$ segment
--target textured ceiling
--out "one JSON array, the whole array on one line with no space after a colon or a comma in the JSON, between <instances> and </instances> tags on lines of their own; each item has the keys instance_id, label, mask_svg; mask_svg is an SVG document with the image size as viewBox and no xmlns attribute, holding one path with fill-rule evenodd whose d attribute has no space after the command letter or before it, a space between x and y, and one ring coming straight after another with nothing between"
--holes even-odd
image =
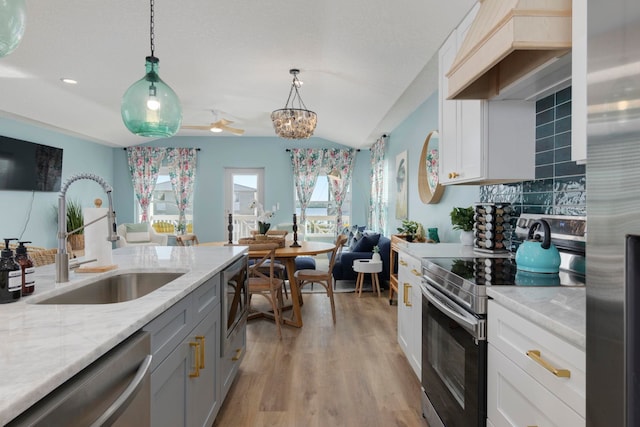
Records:
<instances>
[{"instance_id":1,"label":"textured ceiling","mask_svg":"<svg viewBox=\"0 0 640 427\"><path fill-rule=\"evenodd\" d=\"M155 54L160 60L160 76L180 97L183 109L183 125L205 125L214 121L213 108L246 132L244 136L275 136L269 117L272 110L284 107L291 83L290 68L299 68L303 85L300 91L305 105L319 115L315 136L356 148L368 146L382 133L390 131L419 106L436 86L436 65L426 66L447 35L475 2L468 0L445 2L434 0L238 0L234 1L186 0L181 1L155 0ZM28 0L27 5L27 28L24 39L16 51L0 60L0 115L71 133L109 146L132 146L148 140L128 133L120 117L121 96L129 86L144 75L144 59L149 53L149 2L140 0ZM178 135L217 136L207 131L181 130ZM73 87L60 82L61 77L75 78L79 83Z\"/></svg>"}]
</instances>

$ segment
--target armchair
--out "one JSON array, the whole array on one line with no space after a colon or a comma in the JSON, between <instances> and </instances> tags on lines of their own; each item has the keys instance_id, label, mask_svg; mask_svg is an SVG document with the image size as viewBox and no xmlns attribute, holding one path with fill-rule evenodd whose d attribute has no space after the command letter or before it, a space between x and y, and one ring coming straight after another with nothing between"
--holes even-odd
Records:
<instances>
[{"instance_id":1,"label":"armchair","mask_svg":"<svg viewBox=\"0 0 640 427\"><path fill-rule=\"evenodd\" d=\"M122 247L138 245L155 246L166 246L168 241L168 236L163 234L158 234L149 223L125 224L118 225L117 233L120 237L116 244L117 247Z\"/></svg>"}]
</instances>

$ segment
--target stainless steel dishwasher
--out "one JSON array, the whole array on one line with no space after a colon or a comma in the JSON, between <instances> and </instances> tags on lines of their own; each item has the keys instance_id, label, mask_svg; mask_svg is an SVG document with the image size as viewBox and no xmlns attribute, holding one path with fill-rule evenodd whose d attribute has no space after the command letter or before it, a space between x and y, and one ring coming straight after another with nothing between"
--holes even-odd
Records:
<instances>
[{"instance_id":1,"label":"stainless steel dishwasher","mask_svg":"<svg viewBox=\"0 0 640 427\"><path fill-rule=\"evenodd\" d=\"M149 333L145 332L138 332L116 347L59 387L22 414L10 422L8 426L92 426L150 426L150 370L151 362Z\"/></svg>"}]
</instances>

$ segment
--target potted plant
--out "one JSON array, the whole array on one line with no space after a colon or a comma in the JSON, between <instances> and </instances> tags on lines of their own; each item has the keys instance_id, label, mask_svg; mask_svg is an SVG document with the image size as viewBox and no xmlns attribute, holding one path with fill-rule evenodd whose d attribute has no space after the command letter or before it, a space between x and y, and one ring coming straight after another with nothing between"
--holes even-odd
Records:
<instances>
[{"instance_id":1,"label":"potted plant","mask_svg":"<svg viewBox=\"0 0 640 427\"><path fill-rule=\"evenodd\" d=\"M418 239L420 230L424 233L423 228L419 222L408 220L402 220L402 226L397 228L397 231L401 234L405 235L407 241L411 242Z\"/></svg>"},{"instance_id":2,"label":"potted plant","mask_svg":"<svg viewBox=\"0 0 640 427\"><path fill-rule=\"evenodd\" d=\"M84 223L83 212L80 202L71 200L67 200L66 232L70 232L79 228L83 227ZM84 229L80 229L80 230L68 236L68 240L73 250L80 250L84 249ZM57 224L58 213L58 209L56 205L54 208L55 214L55 220Z\"/></svg>"},{"instance_id":3,"label":"potted plant","mask_svg":"<svg viewBox=\"0 0 640 427\"><path fill-rule=\"evenodd\" d=\"M375 245L373 248L373 254L371 260L373 261L377 261L377 262L381 261L381 257L379 252L380 250L378 245Z\"/></svg>"},{"instance_id":4,"label":"potted plant","mask_svg":"<svg viewBox=\"0 0 640 427\"><path fill-rule=\"evenodd\" d=\"M474 212L473 207L454 207L450 214L451 222L454 230L461 230L460 241L465 245L473 245L473 240Z\"/></svg>"}]
</instances>

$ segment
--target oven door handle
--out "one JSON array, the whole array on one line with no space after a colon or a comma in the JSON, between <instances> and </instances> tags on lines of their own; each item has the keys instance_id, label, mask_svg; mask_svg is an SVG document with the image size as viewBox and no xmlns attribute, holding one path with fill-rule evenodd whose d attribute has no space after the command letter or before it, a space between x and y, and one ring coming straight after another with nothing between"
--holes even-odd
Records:
<instances>
[{"instance_id":1,"label":"oven door handle","mask_svg":"<svg viewBox=\"0 0 640 427\"><path fill-rule=\"evenodd\" d=\"M465 327L477 334L479 322L477 318L463 310L451 305L451 303L447 304L448 298L432 286L428 284L423 284L422 288L423 294L427 299L431 303L448 317L458 322Z\"/></svg>"}]
</instances>

